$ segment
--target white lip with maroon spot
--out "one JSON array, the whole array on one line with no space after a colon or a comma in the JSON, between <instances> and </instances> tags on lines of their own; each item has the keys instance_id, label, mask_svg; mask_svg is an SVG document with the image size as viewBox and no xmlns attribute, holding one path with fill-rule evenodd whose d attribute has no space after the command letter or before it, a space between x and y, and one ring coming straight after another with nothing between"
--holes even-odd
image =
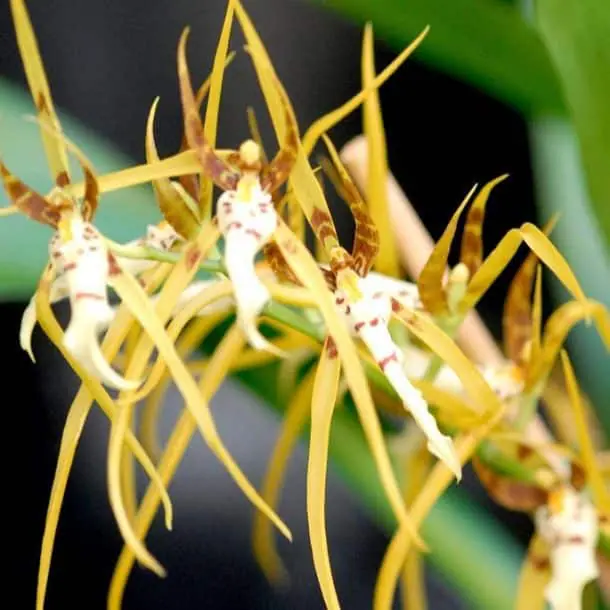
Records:
<instances>
[{"instance_id":1,"label":"white lip with maroon spot","mask_svg":"<svg viewBox=\"0 0 610 610\"><path fill-rule=\"evenodd\" d=\"M93 226L76 217L70 221L71 239L65 242L55 239L51 245L51 257L65 281L71 307L71 317L64 336L64 345L74 358L91 374L108 386L121 390L135 389L140 383L126 380L111 367L102 354L99 344L99 334L106 329L113 318L113 312L107 300L107 285L109 273L108 251L100 234Z\"/></svg>"},{"instance_id":2,"label":"white lip with maroon spot","mask_svg":"<svg viewBox=\"0 0 610 610\"><path fill-rule=\"evenodd\" d=\"M261 190L260 185L256 185L251 190L252 198L248 201L241 201L236 191L227 191L219 197L217 205L217 217L219 229L223 235L225 244L224 253L224 262L233 287L234 296L237 307L238 322L241 326L251 346L257 349L263 349L281 355L285 355L264 338L257 329L256 320L262 310L271 297L269 292L255 272L255 258L263 246L269 241L276 229L278 220L270 195Z\"/></svg>"},{"instance_id":3,"label":"white lip with maroon spot","mask_svg":"<svg viewBox=\"0 0 610 610\"><path fill-rule=\"evenodd\" d=\"M359 278L357 285L363 297L356 301L350 300L347 294L339 289L334 292L336 307L344 319L351 333L362 340L386 377L401 399L405 407L411 414L419 427L427 437L429 451L446 464L459 481L461 478L461 464L455 452L451 438L441 433L435 419L429 412L427 403L420 392L410 382L405 372L403 353L394 342L388 330L388 321L391 315L392 307L391 297L385 292L380 292L378 279Z\"/></svg>"},{"instance_id":4,"label":"white lip with maroon spot","mask_svg":"<svg viewBox=\"0 0 610 610\"><path fill-rule=\"evenodd\" d=\"M545 590L545 599L553 610L580 610L582 606L582 595L584 587L600 575L596 559L596 549L599 536L599 523L597 511L586 495L566 486L563 496L560 510L556 512L545 506L536 512L536 527L539 534L549 545L549 555L551 567L551 579Z\"/></svg>"}]
</instances>

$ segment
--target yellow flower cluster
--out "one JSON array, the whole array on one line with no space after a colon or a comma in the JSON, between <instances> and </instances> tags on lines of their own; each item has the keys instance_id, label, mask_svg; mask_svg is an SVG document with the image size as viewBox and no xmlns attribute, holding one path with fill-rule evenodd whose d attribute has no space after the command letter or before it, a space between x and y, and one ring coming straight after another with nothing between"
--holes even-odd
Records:
<instances>
[{"instance_id":1,"label":"yellow flower cluster","mask_svg":"<svg viewBox=\"0 0 610 610\"><path fill-rule=\"evenodd\" d=\"M486 258L483 252L482 229L488 197L504 175L467 194L412 282L404 281L391 222L391 193L377 89L424 40L427 29L380 74L374 73L372 28L364 28L361 93L314 123L301 136L293 108L255 29L238 0L230 0L209 79L195 92L188 71L186 29L178 44L177 63L184 127L181 150L161 161L154 141L155 100L145 129L147 164L99 177L84 153L62 133L24 0L10 0L17 38L55 186L45 195L33 191L0 162L0 171L11 205L3 213L20 212L52 229L49 263L24 314L20 334L21 345L32 357L31 336L37 322L83 381L67 416L45 527L38 580L37 609L43 609L59 513L82 425L95 402L109 418L108 482L111 505L125 542L110 586L108 608L118 609L135 560L162 576L164 569L145 547L146 534L161 503L170 529L173 509L166 490L196 430L257 510L253 535L256 557L271 581L282 577L283 567L274 545L272 524L289 540L292 533L276 512L286 461L307 423L311 421L307 481L307 510L313 561L327 608L339 609L326 534L324 499L333 408L350 392L397 526L379 573L373 604L376 610L389 610L400 578L406 607L422 608L421 553L428 551L418 529L433 505L469 460L492 497L511 508L535 513L539 526L521 583L519 608L533 608L534 595L562 609L559 599L579 599L583 586L597 575L594 552L609 541L602 522L610 512L607 459L597 453L587 431L586 410L565 352L562 360L570 401L557 388L555 364L568 331L580 320L594 320L606 344L610 345L610 315L600 304L587 299L570 268L544 232L529 223L510 231ZM218 434L209 402L230 372L278 362L286 413L261 492L252 486ZM218 146L217 120L224 73L233 57L229 46L234 19L239 23L279 142L279 150L269 161L252 118L251 135L236 151ZM524 242L531 250L508 290L504 319L504 355L491 360L454 341L479 301ZM106 192L146 182L152 186L163 218L136 241L118 245L93 225L100 197ZM351 253L341 246L320 181L320 169L328 176L354 216L355 234ZM155 429L164 394L171 381L179 388L185 407L164 447L160 447ZM573 296L542 325L540 264L551 270ZM362 103L365 136L339 154L326 133ZM383 410L405 417L405 431L391 444L381 430ZM192 359L211 330L229 321L228 329L206 358ZM459 265L448 269L448 257L461 215L467 210ZM558 420L558 443L536 416L542 397ZM151 482L140 504L136 501L133 459L143 467ZM65 331L57 322L51 305L68 297L72 316ZM83 183L73 181L67 162L71 152L82 167ZM322 140L329 152L319 168L312 165L312 151ZM577 451L561 434L567 418L574 424ZM316 238L316 257L304 246L307 230ZM140 430L132 429L137 405L143 404ZM119 299L118 307L109 305L109 288ZM213 186L223 192L214 202ZM204 119L199 108L207 96Z\"/></svg>"}]
</instances>

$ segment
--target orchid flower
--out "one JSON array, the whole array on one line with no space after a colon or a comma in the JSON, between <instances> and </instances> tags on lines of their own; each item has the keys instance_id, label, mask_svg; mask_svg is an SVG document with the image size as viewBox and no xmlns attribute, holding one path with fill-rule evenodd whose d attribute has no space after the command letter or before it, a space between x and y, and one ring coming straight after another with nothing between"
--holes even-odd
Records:
<instances>
[{"instance_id":1,"label":"orchid flower","mask_svg":"<svg viewBox=\"0 0 610 610\"><path fill-rule=\"evenodd\" d=\"M552 492L547 505L540 508L536 513L536 527L539 535L547 544L549 548L551 577L549 584L545 587L545 598L553 610L579 610L582 606L582 593L586 584L597 578L599 574L595 554L599 533L597 512L586 496L577 492L568 485Z\"/></svg>"}]
</instances>

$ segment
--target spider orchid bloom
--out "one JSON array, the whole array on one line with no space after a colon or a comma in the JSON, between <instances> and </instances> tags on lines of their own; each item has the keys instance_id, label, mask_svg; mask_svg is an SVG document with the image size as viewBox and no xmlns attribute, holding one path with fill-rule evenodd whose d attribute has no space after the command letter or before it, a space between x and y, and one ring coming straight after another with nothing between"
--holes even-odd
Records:
<instances>
[{"instance_id":1,"label":"spider orchid bloom","mask_svg":"<svg viewBox=\"0 0 610 610\"><path fill-rule=\"evenodd\" d=\"M334 182L339 185L342 196L349 206L355 221L355 235L352 255L337 248L331 251L330 269L326 274L328 284L333 291L336 305L343 317L352 335L359 337L367 347L379 367L401 399L406 410L410 412L427 439L429 451L445 463L459 480L461 476L461 465L454 451L451 438L441 433L434 418L430 413L422 393L411 384L404 370L404 357L401 350L394 342L388 330L388 326L395 303L402 307L412 308L418 304L414 293L405 289L390 291L379 290L381 277L368 275L379 249L379 233L358 191L345 170L330 139L324 136L336 173ZM321 236L330 230L321 224L313 229ZM392 302L393 292L396 296L396 301Z\"/></svg>"},{"instance_id":2,"label":"spider orchid bloom","mask_svg":"<svg viewBox=\"0 0 610 610\"><path fill-rule=\"evenodd\" d=\"M110 267L109 254L102 236L91 223L97 206L98 189L96 180L88 165L83 165L87 187L83 202L79 208L75 201L63 193L60 186L47 198L34 191L12 174L4 164L0 162L0 171L6 192L17 207L27 216L56 230L50 241L50 266L58 277L51 289L52 300L70 297L71 315L64 339L65 347L87 371L110 387L121 389L134 389L140 382L123 379L106 361L100 351L98 340L99 334L106 329L113 316L107 297L107 287ZM36 320L34 297L24 312L20 332L20 343L33 359L31 347L31 336ZM65 184L68 179L64 177L59 182Z\"/></svg>"},{"instance_id":3,"label":"spider orchid bloom","mask_svg":"<svg viewBox=\"0 0 610 610\"><path fill-rule=\"evenodd\" d=\"M549 583L545 588L545 597L552 610L579 610L582 606L582 595L584 587L599 576L599 572L595 555L599 534L597 512L586 495L576 492L571 486L565 486L551 492L548 503L536 512L536 528L539 535L547 544L549 548L551 578Z\"/></svg>"},{"instance_id":4,"label":"spider orchid bloom","mask_svg":"<svg viewBox=\"0 0 610 610\"><path fill-rule=\"evenodd\" d=\"M225 241L224 260L228 275L232 282L237 305L238 319L251 345L258 349L276 350L257 330L256 319L271 297L269 291L256 274L254 262L256 256L272 238L277 228L278 216L273 205L272 194L287 180L295 161L298 142L298 131L292 114L289 110L283 89L280 94L285 108L286 134L283 146L271 162L264 165L261 159L261 151L258 144L252 140L244 141L237 153L230 155L226 161L219 157L206 140L192 87L185 56L185 51L188 29L181 36L178 55L178 71L185 122L185 135L189 144L198 154L205 177L210 179L224 191L217 203L217 225Z\"/></svg>"}]
</instances>

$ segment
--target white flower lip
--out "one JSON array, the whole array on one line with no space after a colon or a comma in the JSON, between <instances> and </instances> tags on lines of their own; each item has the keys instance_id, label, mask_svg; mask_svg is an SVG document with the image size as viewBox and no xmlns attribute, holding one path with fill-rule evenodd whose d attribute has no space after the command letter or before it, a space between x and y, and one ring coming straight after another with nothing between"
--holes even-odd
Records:
<instances>
[{"instance_id":1,"label":"white flower lip","mask_svg":"<svg viewBox=\"0 0 610 610\"><path fill-rule=\"evenodd\" d=\"M429 451L446 464L459 481L462 475L461 465L450 437L441 433L435 419L430 413L421 392L412 385L405 372L402 352L394 342L388 330L388 323L392 308L391 302L392 294L403 290L398 281L380 282L379 278L388 279L376 274L369 282L369 277L358 279L358 287L363 297L356 301L350 300L346 292L339 289L335 291L335 302L353 334L358 336L365 344L388 380L401 399L405 407L412 415L417 424L427 438ZM417 303L413 294L409 293L410 302Z\"/></svg>"},{"instance_id":2,"label":"white flower lip","mask_svg":"<svg viewBox=\"0 0 610 610\"><path fill-rule=\"evenodd\" d=\"M101 236L93 226L85 222L77 215L70 219L70 238L64 241L54 238L51 243L51 257L60 275L65 281L66 291L70 299L71 311L70 321L64 336L64 346L77 361L91 374L108 386L123 391L136 389L140 385L139 381L126 380L114 370L104 358L99 345L99 334L106 329L114 317L114 313L108 302L107 295L107 287L109 272L108 252Z\"/></svg>"},{"instance_id":3,"label":"white flower lip","mask_svg":"<svg viewBox=\"0 0 610 610\"><path fill-rule=\"evenodd\" d=\"M545 506L536 512L536 526L539 533L548 544L550 549L551 579L545 590L545 598L553 610L579 610L582 606L582 595L584 587L599 576L595 553L599 534L599 525L597 512L588 498L583 494L566 485L559 492L555 492L555 500L559 500L559 507Z\"/></svg>"},{"instance_id":4,"label":"white flower lip","mask_svg":"<svg viewBox=\"0 0 610 610\"><path fill-rule=\"evenodd\" d=\"M217 215L219 228L225 239L224 262L232 284L236 304L238 321L245 334L250 345L255 349L268 351L280 357L286 357L285 353L274 346L258 331L256 321L262 310L271 298L269 291L258 276L255 267L255 257L261 249L271 238L277 226L278 218L269 195L262 191L256 182L249 192L252 199L243 202L238 196L238 192L227 191L219 198Z\"/></svg>"}]
</instances>

